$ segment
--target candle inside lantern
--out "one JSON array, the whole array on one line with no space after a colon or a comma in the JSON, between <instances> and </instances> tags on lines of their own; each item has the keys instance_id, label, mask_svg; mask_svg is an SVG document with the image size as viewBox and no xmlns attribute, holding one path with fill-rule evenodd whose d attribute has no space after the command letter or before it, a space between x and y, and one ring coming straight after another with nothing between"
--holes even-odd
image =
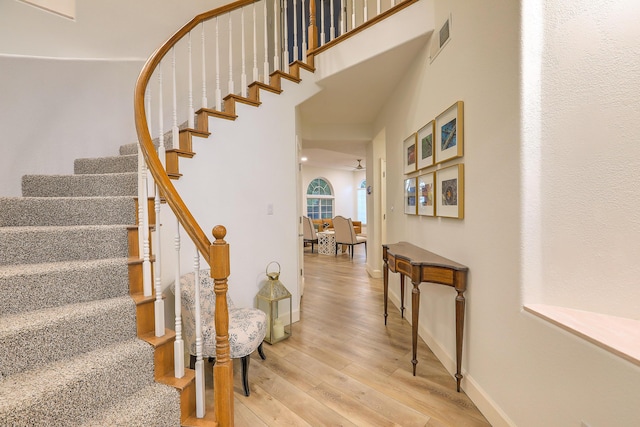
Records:
<instances>
[{"instance_id":1,"label":"candle inside lantern","mask_svg":"<svg viewBox=\"0 0 640 427\"><path fill-rule=\"evenodd\" d=\"M280 319L276 319L274 320L273 329L273 334L275 339L279 339L283 337L284 335L284 326L281 320Z\"/></svg>"}]
</instances>

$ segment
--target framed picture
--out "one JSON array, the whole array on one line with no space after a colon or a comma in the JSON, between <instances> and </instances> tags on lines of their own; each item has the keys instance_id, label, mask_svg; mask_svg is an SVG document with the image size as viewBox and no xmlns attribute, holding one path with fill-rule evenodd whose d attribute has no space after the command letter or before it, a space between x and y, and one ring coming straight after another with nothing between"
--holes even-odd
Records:
<instances>
[{"instance_id":1,"label":"framed picture","mask_svg":"<svg viewBox=\"0 0 640 427\"><path fill-rule=\"evenodd\" d=\"M411 178L405 179L404 184L404 210L405 214L417 215L416 198L416 178Z\"/></svg>"},{"instance_id":2,"label":"framed picture","mask_svg":"<svg viewBox=\"0 0 640 427\"><path fill-rule=\"evenodd\" d=\"M435 125L435 121L431 121L417 132L417 169L422 169L434 164L433 140Z\"/></svg>"},{"instance_id":3,"label":"framed picture","mask_svg":"<svg viewBox=\"0 0 640 427\"><path fill-rule=\"evenodd\" d=\"M405 174L413 172L417 170L416 165L416 133L414 133L406 139L403 144L403 161L404 167L403 169Z\"/></svg>"},{"instance_id":4,"label":"framed picture","mask_svg":"<svg viewBox=\"0 0 640 427\"><path fill-rule=\"evenodd\" d=\"M436 211L436 215L440 217L446 217L462 219L464 216L464 164L459 164L436 171Z\"/></svg>"},{"instance_id":5,"label":"framed picture","mask_svg":"<svg viewBox=\"0 0 640 427\"><path fill-rule=\"evenodd\" d=\"M455 158L463 156L464 133L463 132L464 117L463 112L463 101L458 101L437 117L435 121L435 163L440 163Z\"/></svg>"},{"instance_id":6,"label":"framed picture","mask_svg":"<svg viewBox=\"0 0 640 427\"><path fill-rule=\"evenodd\" d=\"M435 216L435 200L434 171L417 177L417 193L418 197L417 202L418 203L417 208L418 215Z\"/></svg>"}]
</instances>

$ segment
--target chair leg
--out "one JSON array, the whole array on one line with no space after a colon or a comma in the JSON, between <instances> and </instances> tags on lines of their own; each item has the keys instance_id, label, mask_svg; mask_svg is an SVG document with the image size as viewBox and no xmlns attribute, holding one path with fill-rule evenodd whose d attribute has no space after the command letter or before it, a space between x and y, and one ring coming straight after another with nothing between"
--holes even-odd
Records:
<instances>
[{"instance_id":1,"label":"chair leg","mask_svg":"<svg viewBox=\"0 0 640 427\"><path fill-rule=\"evenodd\" d=\"M258 347L258 352L262 360L266 360L266 357L263 350L263 343L262 341Z\"/></svg>"},{"instance_id":2,"label":"chair leg","mask_svg":"<svg viewBox=\"0 0 640 427\"><path fill-rule=\"evenodd\" d=\"M250 395L250 393L248 378L248 372L250 360L250 355L248 355L241 358L242 370L242 380L245 397Z\"/></svg>"}]
</instances>

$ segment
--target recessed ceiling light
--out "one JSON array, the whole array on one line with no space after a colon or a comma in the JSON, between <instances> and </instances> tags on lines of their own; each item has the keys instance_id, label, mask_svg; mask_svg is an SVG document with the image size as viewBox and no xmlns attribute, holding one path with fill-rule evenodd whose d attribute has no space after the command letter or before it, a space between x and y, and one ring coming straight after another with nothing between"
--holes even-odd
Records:
<instances>
[{"instance_id":1,"label":"recessed ceiling light","mask_svg":"<svg viewBox=\"0 0 640 427\"><path fill-rule=\"evenodd\" d=\"M308 158L303 156L300 160L304 162L308 160Z\"/></svg>"}]
</instances>

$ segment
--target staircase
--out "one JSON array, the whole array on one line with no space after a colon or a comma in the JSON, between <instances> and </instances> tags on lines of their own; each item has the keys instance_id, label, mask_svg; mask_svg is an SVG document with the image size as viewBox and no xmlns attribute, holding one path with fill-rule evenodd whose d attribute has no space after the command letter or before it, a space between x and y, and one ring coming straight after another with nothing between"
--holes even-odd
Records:
<instances>
[{"instance_id":1,"label":"staircase","mask_svg":"<svg viewBox=\"0 0 640 427\"><path fill-rule=\"evenodd\" d=\"M153 299L141 296L136 224L137 164L136 145L122 147L118 156L98 159L76 159L73 175L31 175L22 177L22 197L0 198L0 426L179 426L181 421L181 396L176 388L154 382L172 368L172 356L168 367L158 362L164 347L173 347L171 330L158 342L153 336L153 317L147 314L152 308ZM137 336L149 337L146 342ZM177 388L188 388L184 383Z\"/></svg>"}]
</instances>

